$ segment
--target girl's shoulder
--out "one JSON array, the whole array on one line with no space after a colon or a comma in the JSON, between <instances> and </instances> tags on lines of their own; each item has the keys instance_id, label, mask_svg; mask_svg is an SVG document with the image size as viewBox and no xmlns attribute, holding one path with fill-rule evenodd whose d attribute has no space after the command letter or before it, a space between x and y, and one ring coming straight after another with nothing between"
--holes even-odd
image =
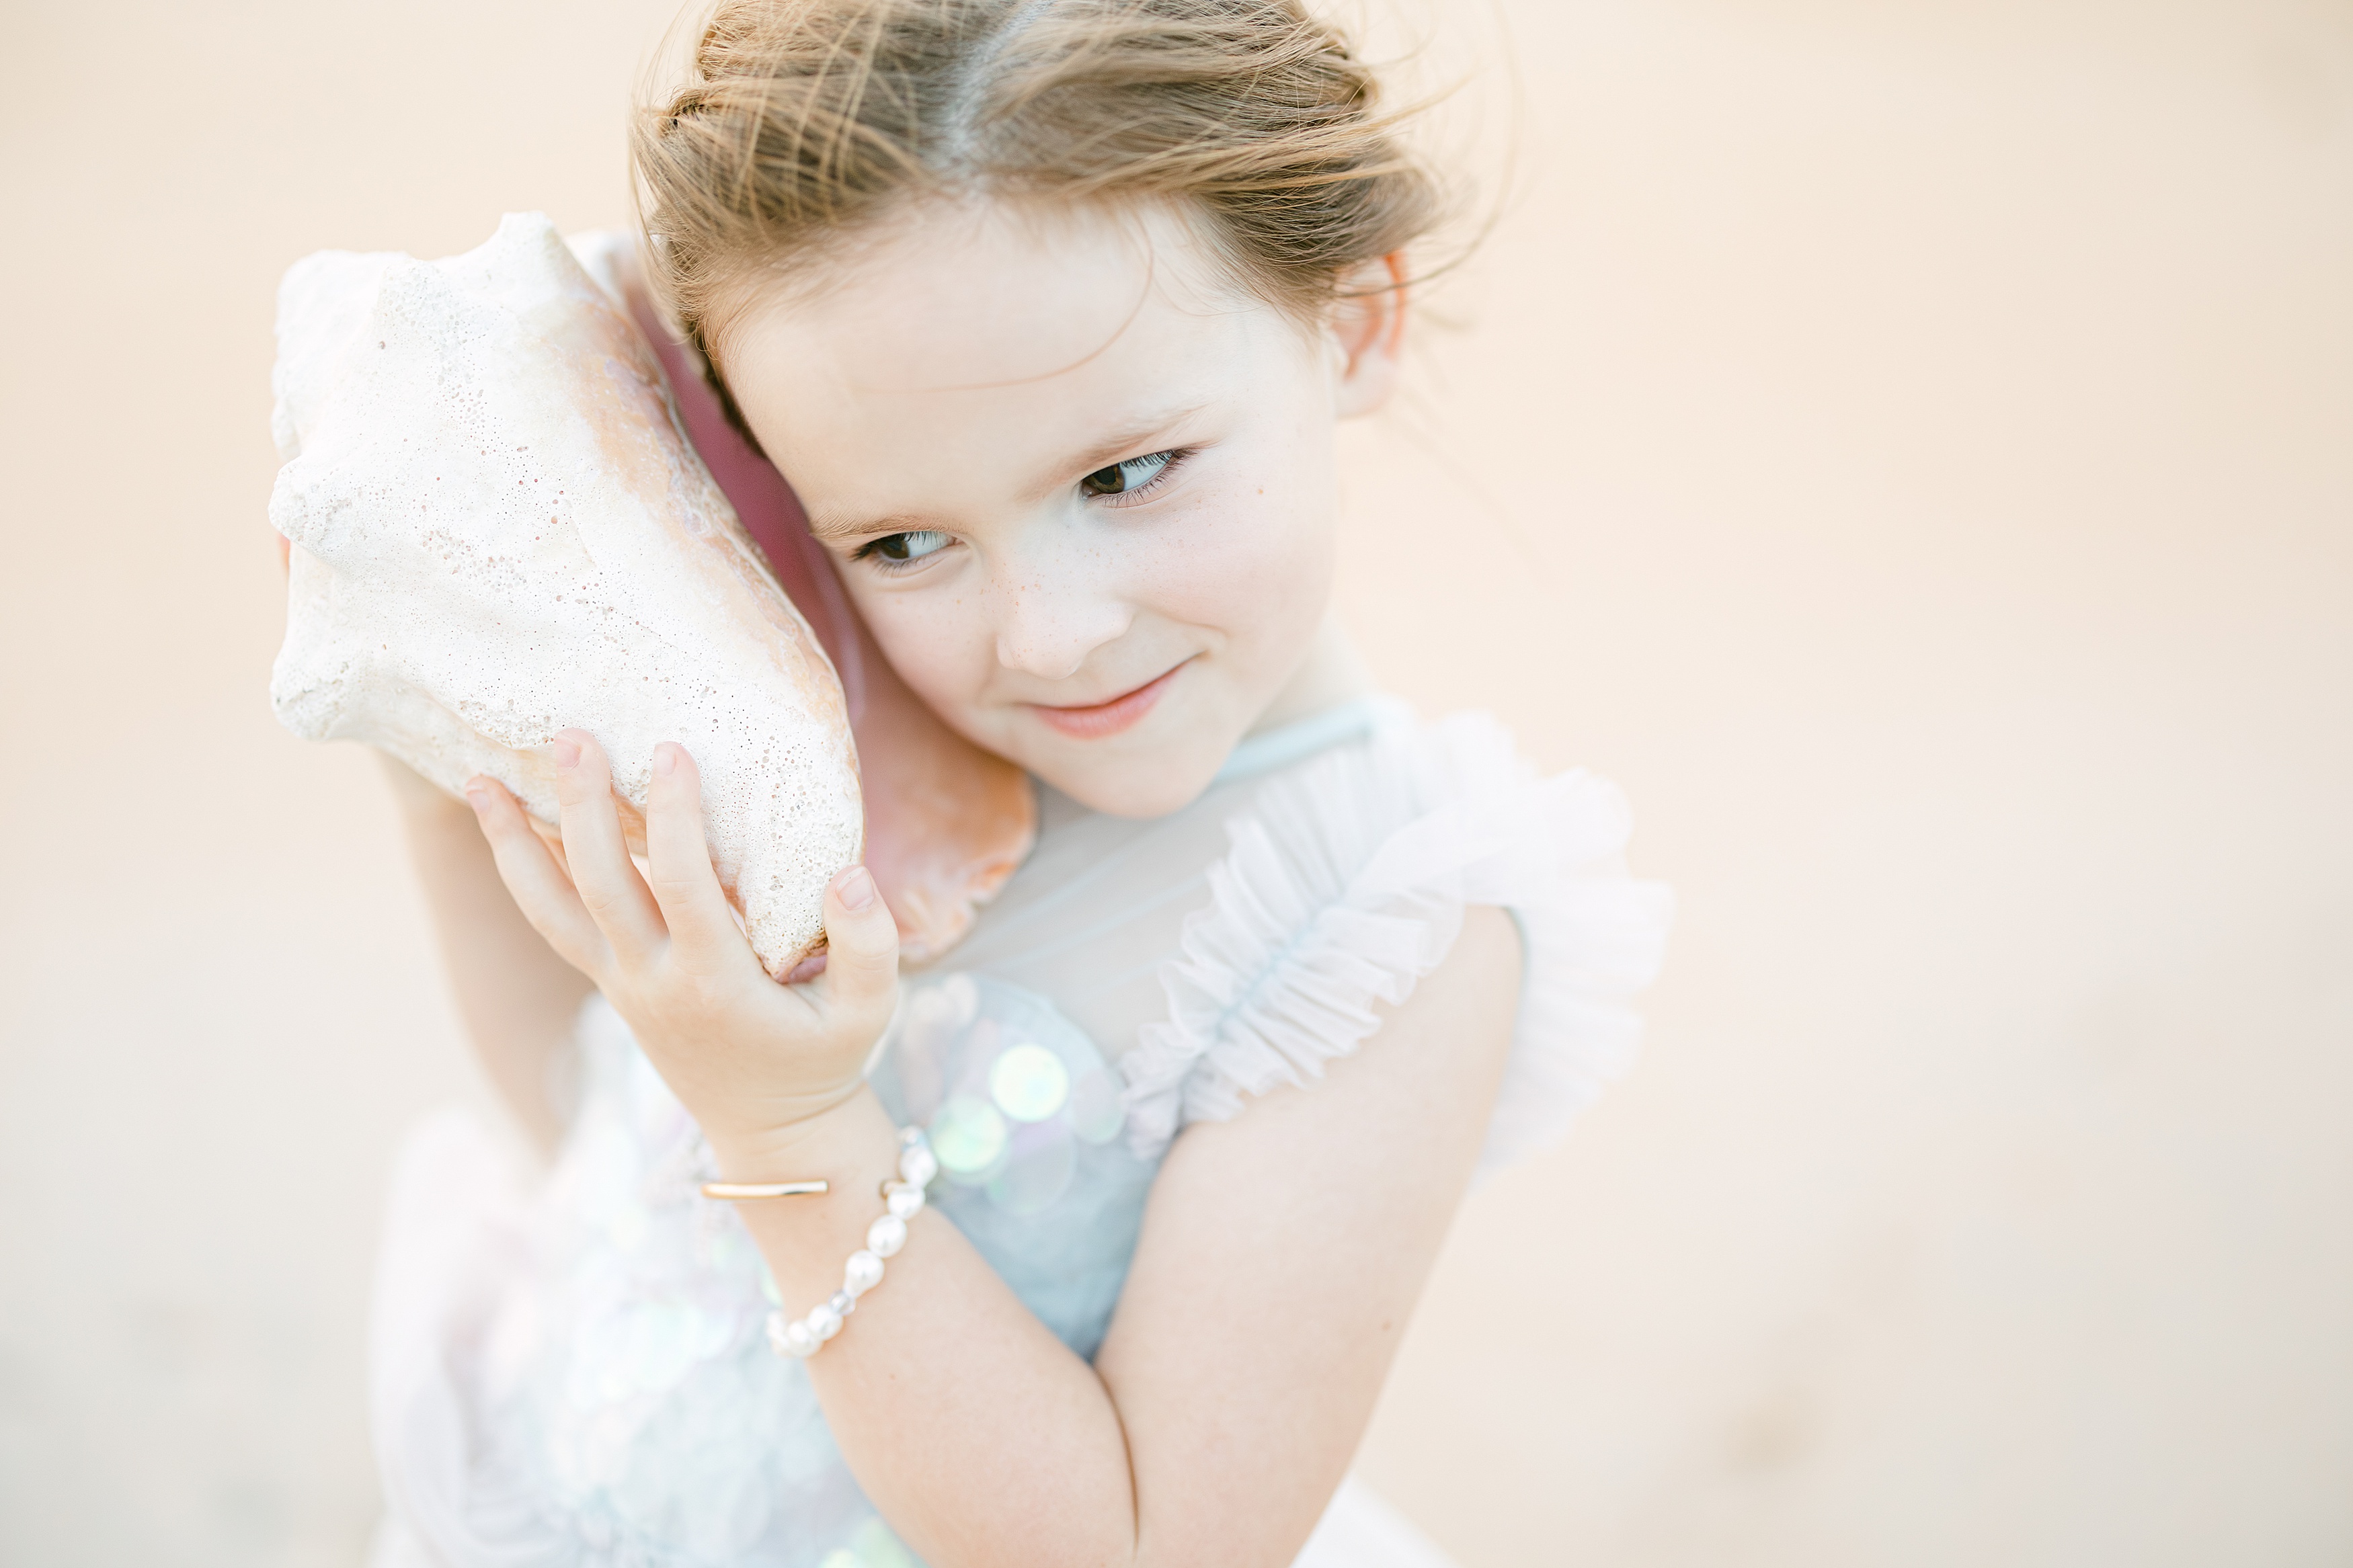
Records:
<instances>
[{"instance_id":1,"label":"girl's shoulder","mask_svg":"<svg viewBox=\"0 0 2353 1568\"><path fill-rule=\"evenodd\" d=\"M1124 1061L1130 1133L1139 1153L1156 1153L1187 1121L1230 1119L1254 1094L1321 1077L1325 1061L1350 1053L1377 1027L1380 1005L1400 1004L1451 949L1467 907L1490 904L1510 911L1523 938L1524 980L1513 1050L1482 1164L1502 1165L1551 1142L1632 1056L1641 1026L1629 1002L1659 967L1672 900L1664 884L1633 879L1624 864L1631 814L1616 786L1584 770L1543 776L1493 717L1470 712L1425 724L1396 702L1379 700L1328 720L1359 731L1341 744L1315 732L1316 720L1243 744L1228 772L1258 775L1225 817L1226 850L1207 870L1208 899L1184 921L1177 955L1160 968L1168 1015L1143 1029Z\"/></svg>"}]
</instances>

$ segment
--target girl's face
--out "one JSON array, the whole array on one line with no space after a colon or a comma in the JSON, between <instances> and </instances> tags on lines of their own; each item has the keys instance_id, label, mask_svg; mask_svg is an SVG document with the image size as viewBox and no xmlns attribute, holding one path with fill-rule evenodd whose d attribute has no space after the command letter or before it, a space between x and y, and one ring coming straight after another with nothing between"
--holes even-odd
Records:
<instances>
[{"instance_id":1,"label":"girl's face","mask_svg":"<svg viewBox=\"0 0 2353 1568\"><path fill-rule=\"evenodd\" d=\"M1345 307L1319 332L1241 291L1176 214L938 205L913 215L842 265L820 290L782 290L733 310L719 335L725 376L749 424L795 489L876 638L900 676L955 729L1092 807L1124 816L1156 816L1189 802L1297 676L1324 615L1335 568L1334 420L1377 405L1393 376L1400 307L1394 292Z\"/></svg>"}]
</instances>

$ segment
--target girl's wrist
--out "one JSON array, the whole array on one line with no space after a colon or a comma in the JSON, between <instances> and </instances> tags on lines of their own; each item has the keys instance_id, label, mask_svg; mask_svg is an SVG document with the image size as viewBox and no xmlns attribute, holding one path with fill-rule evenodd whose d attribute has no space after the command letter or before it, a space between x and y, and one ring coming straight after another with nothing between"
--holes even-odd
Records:
<instances>
[{"instance_id":1,"label":"girl's wrist","mask_svg":"<svg viewBox=\"0 0 2353 1568\"><path fill-rule=\"evenodd\" d=\"M902 1148L897 1127L872 1091L861 1088L855 1095L823 1113L766 1133L710 1138L721 1181L746 1185L823 1179L828 1185L825 1194L741 1200L733 1205L758 1245L789 1309L828 1300L843 1280L844 1259L867 1244L872 1226L890 1210L883 1184L898 1180Z\"/></svg>"},{"instance_id":2,"label":"girl's wrist","mask_svg":"<svg viewBox=\"0 0 2353 1568\"><path fill-rule=\"evenodd\" d=\"M723 1181L753 1184L825 1178L839 1192L845 1180L856 1182L873 1165L875 1180L863 1184L871 1189L895 1166L898 1131L871 1089L860 1083L841 1098L803 1115L762 1130L708 1131L705 1137Z\"/></svg>"}]
</instances>

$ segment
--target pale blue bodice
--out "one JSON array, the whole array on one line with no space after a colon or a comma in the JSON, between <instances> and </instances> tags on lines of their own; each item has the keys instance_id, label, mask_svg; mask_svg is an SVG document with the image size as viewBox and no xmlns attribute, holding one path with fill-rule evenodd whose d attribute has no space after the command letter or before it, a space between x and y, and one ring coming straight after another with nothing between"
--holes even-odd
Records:
<instances>
[{"instance_id":1,"label":"pale blue bodice","mask_svg":"<svg viewBox=\"0 0 2353 1568\"><path fill-rule=\"evenodd\" d=\"M911 984L871 1086L900 1123L926 1126L943 1173L933 1188L934 1206L955 1225L1038 1317L1077 1353L1091 1358L1101 1344L1126 1276L1157 1161L1138 1158L1125 1139L1121 1078L1094 1044L1041 997L999 981L956 973Z\"/></svg>"}]
</instances>

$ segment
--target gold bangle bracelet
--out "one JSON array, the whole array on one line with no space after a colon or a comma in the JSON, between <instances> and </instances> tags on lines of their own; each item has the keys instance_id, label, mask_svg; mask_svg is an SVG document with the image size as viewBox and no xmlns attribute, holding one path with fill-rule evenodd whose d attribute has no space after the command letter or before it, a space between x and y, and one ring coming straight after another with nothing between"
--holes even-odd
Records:
<instances>
[{"instance_id":1,"label":"gold bangle bracelet","mask_svg":"<svg viewBox=\"0 0 2353 1568\"><path fill-rule=\"evenodd\" d=\"M750 1184L706 1183L700 1189L705 1198L723 1201L752 1200L804 1195L824 1194L829 1191L829 1184L826 1179L771 1184Z\"/></svg>"}]
</instances>

